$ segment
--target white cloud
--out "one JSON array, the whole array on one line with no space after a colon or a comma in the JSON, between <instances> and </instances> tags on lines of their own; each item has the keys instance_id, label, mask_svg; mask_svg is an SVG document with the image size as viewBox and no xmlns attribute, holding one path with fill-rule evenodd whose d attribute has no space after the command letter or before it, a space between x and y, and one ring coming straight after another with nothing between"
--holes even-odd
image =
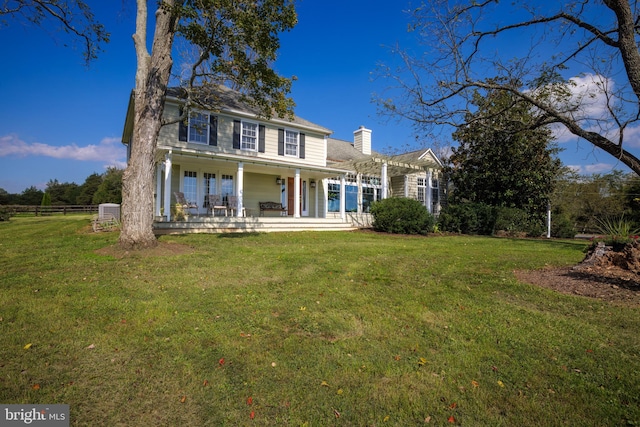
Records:
<instances>
[{"instance_id":1,"label":"white cloud","mask_svg":"<svg viewBox=\"0 0 640 427\"><path fill-rule=\"evenodd\" d=\"M123 169L126 165L126 149L121 143L119 138L114 138L110 137L104 138L96 145L92 144L82 147L75 144L57 146L36 142L32 143L28 143L22 140L16 134L8 134L10 135L0 136L0 157L13 156L23 157L32 156L41 156L50 157L58 159L66 159L82 161L86 161L103 162L105 166L116 166Z\"/></svg>"}]
</instances>

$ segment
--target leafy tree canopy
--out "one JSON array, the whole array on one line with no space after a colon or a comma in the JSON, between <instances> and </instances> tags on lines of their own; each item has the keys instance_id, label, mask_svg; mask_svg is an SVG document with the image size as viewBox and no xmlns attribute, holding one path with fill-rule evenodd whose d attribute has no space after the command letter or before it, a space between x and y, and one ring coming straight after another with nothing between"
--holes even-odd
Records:
<instances>
[{"instance_id":1,"label":"leafy tree canopy","mask_svg":"<svg viewBox=\"0 0 640 427\"><path fill-rule=\"evenodd\" d=\"M468 112L473 110L475 92L479 89L506 92L538 110L535 127L552 125L561 128L603 150L640 175L640 162L629 143L640 123L640 4L635 0L590 0L562 2L515 2L491 0L472 1L460 0L425 0L411 11L413 19L411 27L422 45L418 52L396 48L400 64L384 64L379 68L382 76L388 78L391 87L377 98L383 112L412 121L421 132L445 129L462 125Z\"/></svg>"},{"instance_id":2,"label":"leafy tree canopy","mask_svg":"<svg viewBox=\"0 0 640 427\"><path fill-rule=\"evenodd\" d=\"M549 197L553 190L555 180L561 168L561 163L555 156L559 150L552 142L552 135L548 129L532 127L537 118L535 112L530 105L509 93L493 90L484 92L476 91L473 102L477 108L476 112L466 114L467 123L459 128L452 136L460 145L452 150L448 172L455 189L451 197L451 203L471 202L500 207L513 207L523 209L530 214L544 214L547 208Z\"/></svg>"}]
</instances>

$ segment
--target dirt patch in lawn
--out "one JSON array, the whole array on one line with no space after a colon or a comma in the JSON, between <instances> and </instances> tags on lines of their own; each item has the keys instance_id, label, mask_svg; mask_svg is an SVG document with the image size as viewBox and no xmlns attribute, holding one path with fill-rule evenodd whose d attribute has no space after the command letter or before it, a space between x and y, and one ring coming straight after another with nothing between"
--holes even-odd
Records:
<instances>
[{"instance_id":1,"label":"dirt patch in lawn","mask_svg":"<svg viewBox=\"0 0 640 427\"><path fill-rule=\"evenodd\" d=\"M596 248L587 254L583 262L573 267L550 268L530 271L516 271L515 274L518 279L524 282L552 289L563 293L584 296L627 305L640 306L640 247L636 244L626 246L623 251L601 251L599 254Z\"/></svg>"}]
</instances>

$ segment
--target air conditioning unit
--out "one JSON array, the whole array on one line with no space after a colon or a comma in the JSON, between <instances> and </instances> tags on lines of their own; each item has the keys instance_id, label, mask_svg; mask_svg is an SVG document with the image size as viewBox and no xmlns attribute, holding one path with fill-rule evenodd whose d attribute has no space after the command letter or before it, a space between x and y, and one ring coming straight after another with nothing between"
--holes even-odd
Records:
<instances>
[{"instance_id":1,"label":"air conditioning unit","mask_svg":"<svg viewBox=\"0 0 640 427\"><path fill-rule=\"evenodd\" d=\"M113 218L120 222L120 204L110 203L105 203L103 204L99 204L99 212L98 217L101 219L109 219Z\"/></svg>"}]
</instances>

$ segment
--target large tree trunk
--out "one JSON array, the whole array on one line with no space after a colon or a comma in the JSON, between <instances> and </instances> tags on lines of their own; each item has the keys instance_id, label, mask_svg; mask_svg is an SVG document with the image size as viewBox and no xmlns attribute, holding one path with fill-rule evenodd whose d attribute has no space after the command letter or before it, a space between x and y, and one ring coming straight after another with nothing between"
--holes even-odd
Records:
<instances>
[{"instance_id":1,"label":"large tree trunk","mask_svg":"<svg viewBox=\"0 0 640 427\"><path fill-rule=\"evenodd\" d=\"M147 6L146 0L137 0L136 32L134 36L137 58L136 86L134 93L134 122L129 163L123 175L122 202L122 227L119 242L124 249L142 249L155 246L157 241L153 232L153 206L155 158L157 139L161 128L164 105L164 99L172 65L171 50L177 22L177 18L172 10L174 0L165 0L156 13L156 25L151 56L147 51L145 42L146 38Z\"/></svg>"}]
</instances>

